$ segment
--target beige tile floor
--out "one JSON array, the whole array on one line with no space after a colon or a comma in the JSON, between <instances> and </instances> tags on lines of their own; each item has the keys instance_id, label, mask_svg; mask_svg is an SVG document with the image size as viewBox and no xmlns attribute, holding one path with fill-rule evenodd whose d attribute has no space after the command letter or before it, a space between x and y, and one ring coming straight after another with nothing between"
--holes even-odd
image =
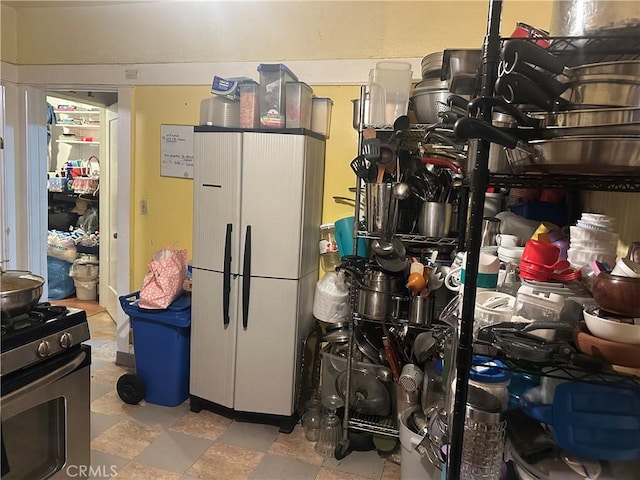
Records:
<instances>
[{"instance_id":1,"label":"beige tile floor","mask_svg":"<svg viewBox=\"0 0 640 480\"><path fill-rule=\"evenodd\" d=\"M115 391L115 384L118 378L129 370L115 365L115 324L106 312L98 312L89 317L92 350L91 409L91 437L92 471L101 475L93 478L114 478L126 480L189 480L196 479L229 480L259 479L268 480L394 480L400 479L400 466L379 456L376 452L353 452L341 461L316 455L313 443L306 441L300 425L290 434L281 434L275 426L237 422L204 410L197 414L189 411L188 401L176 407L165 407L143 402L139 405L133 406L123 403Z\"/></svg>"}]
</instances>

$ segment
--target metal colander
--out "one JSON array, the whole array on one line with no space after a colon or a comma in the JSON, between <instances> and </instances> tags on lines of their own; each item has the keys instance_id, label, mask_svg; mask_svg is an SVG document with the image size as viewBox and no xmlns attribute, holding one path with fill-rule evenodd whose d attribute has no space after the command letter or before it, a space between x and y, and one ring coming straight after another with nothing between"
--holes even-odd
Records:
<instances>
[{"instance_id":1,"label":"metal colander","mask_svg":"<svg viewBox=\"0 0 640 480\"><path fill-rule=\"evenodd\" d=\"M427 90L425 91L416 91L412 97L411 100L416 117L419 122L425 124L434 124L440 121L438 114L440 112L447 111L450 109L447 103L447 99L452 93L448 90Z\"/></svg>"}]
</instances>

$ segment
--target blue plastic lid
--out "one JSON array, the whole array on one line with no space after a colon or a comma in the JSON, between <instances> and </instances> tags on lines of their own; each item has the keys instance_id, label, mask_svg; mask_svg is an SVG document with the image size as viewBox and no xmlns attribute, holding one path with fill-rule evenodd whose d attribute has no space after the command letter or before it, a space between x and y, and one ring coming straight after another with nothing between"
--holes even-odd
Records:
<instances>
[{"instance_id":1,"label":"blue plastic lid","mask_svg":"<svg viewBox=\"0 0 640 480\"><path fill-rule=\"evenodd\" d=\"M505 364L498 360L486 356L474 355L473 358L473 365L470 370L469 375L471 380L481 383L501 383L509 381L510 377L510 373L505 370Z\"/></svg>"},{"instance_id":2,"label":"blue plastic lid","mask_svg":"<svg viewBox=\"0 0 640 480\"><path fill-rule=\"evenodd\" d=\"M442 359L438 358L434 363L434 366L437 374L442 375L443 371L443 363Z\"/></svg>"},{"instance_id":3,"label":"blue plastic lid","mask_svg":"<svg viewBox=\"0 0 640 480\"><path fill-rule=\"evenodd\" d=\"M167 309L161 310L148 309L140 308L138 304L139 300L139 291L124 296L120 296L119 299L122 309L134 322L142 319L172 326L180 328L189 327L191 318L191 296L183 294L174 301Z\"/></svg>"}]
</instances>

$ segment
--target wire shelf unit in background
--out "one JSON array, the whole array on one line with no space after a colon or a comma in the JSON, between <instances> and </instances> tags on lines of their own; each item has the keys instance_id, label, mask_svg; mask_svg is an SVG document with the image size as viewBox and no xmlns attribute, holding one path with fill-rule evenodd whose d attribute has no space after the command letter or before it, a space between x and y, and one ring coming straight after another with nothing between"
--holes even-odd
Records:
<instances>
[{"instance_id":1,"label":"wire shelf unit in background","mask_svg":"<svg viewBox=\"0 0 640 480\"><path fill-rule=\"evenodd\" d=\"M557 174L535 173L519 174L491 173L489 179L489 184L493 186L510 188L519 187L525 188L529 187L534 188L559 188L580 189L597 191L640 192L640 175L599 175L577 174Z\"/></svg>"}]
</instances>

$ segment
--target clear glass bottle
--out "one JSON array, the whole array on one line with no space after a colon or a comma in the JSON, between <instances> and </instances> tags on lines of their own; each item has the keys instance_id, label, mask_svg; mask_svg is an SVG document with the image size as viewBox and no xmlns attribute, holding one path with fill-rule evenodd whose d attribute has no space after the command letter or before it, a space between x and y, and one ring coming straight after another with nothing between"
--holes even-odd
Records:
<instances>
[{"instance_id":1,"label":"clear glass bottle","mask_svg":"<svg viewBox=\"0 0 640 480\"><path fill-rule=\"evenodd\" d=\"M338 443L341 430L341 425L339 417L336 414L337 409L343 405L341 398L336 395L330 395L323 398L322 403L323 409L320 421L319 439L316 443L315 448L316 453L321 456L333 456Z\"/></svg>"},{"instance_id":2,"label":"clear glass bottle","mask_svg":"<svg viewBox=\"0 0 640 480\"><path fill-rule=\"evenodd\" d=\"M339 265L340 261L336 239L335 223L328 223L320 226L320 232L319 253L320 253L322 269L326 272L335 270L335 267Z\"/></svg>"},{"instance_id":3,"label":"clear glass bottle","mask_svg":"<svg viewBox=\"0 0 640 480\"><path fill-rule=\"evenodd\" d=\"M321 422L321 404L320 400L316 398L312 398L305 403L305 410L302 419L302 424L305 437L308 441L314 442L318 441L319 437Z\"/></svg>"}]
</instances>

